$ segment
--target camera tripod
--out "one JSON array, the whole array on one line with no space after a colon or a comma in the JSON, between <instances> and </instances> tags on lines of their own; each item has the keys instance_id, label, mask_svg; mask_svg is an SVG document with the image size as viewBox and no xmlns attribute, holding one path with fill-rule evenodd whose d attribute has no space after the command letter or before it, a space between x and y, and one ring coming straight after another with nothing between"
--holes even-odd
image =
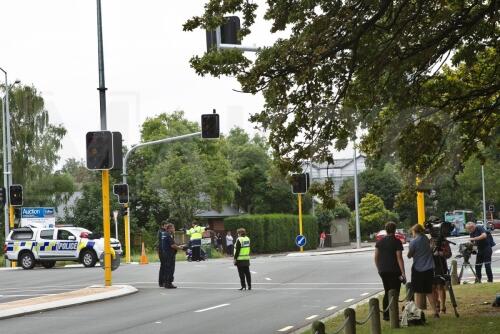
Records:
<instances>
[{"instance_id":1,"label":"camera tripod","mask_svg":"<svg viewBox=\"0 0 500 334\"><path fill-rule=\"evenodd\" d=\"M469 259L470 259L470 255L457 255L456 258L464 257L463 258L464 260L461 267L460 272L458 276L458 281L459 285L461 283L461 279L463 275L465 267L466 268L470 268L475 278L475 281L478 281L478 279L475 271L473 266L470 264Z\"/></svg>"}]
</instances>

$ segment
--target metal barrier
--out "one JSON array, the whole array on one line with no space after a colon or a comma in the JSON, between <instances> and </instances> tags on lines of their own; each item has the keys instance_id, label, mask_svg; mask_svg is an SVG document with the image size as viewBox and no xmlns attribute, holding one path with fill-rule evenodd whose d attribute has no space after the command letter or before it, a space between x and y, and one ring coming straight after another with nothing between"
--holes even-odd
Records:
<instances>
[{"instance_id":1,"label":"metal barrier","mask_svg":"<svg viewBox=\"0 0 500 334\"><path fill-rule=\"evenodd\" d=\"M343 329L345 334L356 334L356 325L363 325L370 321L370 330L372 334L381 334L381 325L380 314L389 311L390 325L391 328L399 328L399 311L398 303L399 293L395 290L389 290L388 299L389 297L389 303L386 310L380 311L379 301L376 297L369 300L369 314L363 321L357 321L355 310L351 308L346 308L344 311L344 315L345 319L342 325L333 332L328 334L339 334ZM321 321L315 321L312 325L312 334L327 334L326 331L325 324Z\"/></svg>"}]
</instances>

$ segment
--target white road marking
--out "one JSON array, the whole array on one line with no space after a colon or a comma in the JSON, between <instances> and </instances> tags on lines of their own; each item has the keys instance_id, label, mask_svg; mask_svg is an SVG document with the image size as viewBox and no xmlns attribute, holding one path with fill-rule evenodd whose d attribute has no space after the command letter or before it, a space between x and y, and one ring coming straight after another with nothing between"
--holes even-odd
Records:
<instances>
[{"instance_id":1,"label":"white road marking","mask_svg":"<svg viewBox=\"0 0 500 334\"><path fill-rule=\"evenodd\" d=\"M348 303L354 301L354 299L348 299L343 302Z\"/></svg>"},{"instance_id":2,"label":"white road marking","mask_svg":"<svg viewBox=\"0 0 500 334\"><path fill-rule=\"evenodd\" d=\"M278 330L278 332L285 332L293 328L295 326L287 326L283 328Z\"/></svg>"},{"instance_id":3,"label":"white road marking","mask_svg":"<svg viewBox=\"0 0 500 334\"><path fill-rule=\"evenodd\" d=\"M260 285L371 285L382 286L381 282L372 283L366 282L357 283L355 282L347 282L343 283L337 282L297 282L293 283L293 282L284 283L272 282L263 282L259 283L252 283L256 285L262 284ZM176 283L181 284L192 284L215 285L222 285L235 284L239 285L241 283L233 282L204 282L182 281L176 281ZM156 285L159 283L156 281L137 281L133 282L120 282L115 284L126 284L130 285L137 284L152 284ZM6 289L0 289L1 291Z\"/></svg>"},{"instance_id":4,"label":"white road marking","mask_svg":"<svg viewBox=\"0 0 500 334\"><path fill-rule=\"evenodd\" d=\"M310 316L304 319L308 320L311 320L319 316L317 315L313 315L311 316Z\"/></svg>"},{"instance_id":5,"label":"white road marking","mask_svg":"<svg viewBox=\"0 0 500 334\"><path fill-rule=\"evenodd\" d=\"M156 321L155 324L161 324L163 322L159 321Z\"/></svg>"},{"instance_id":6,"label":"white road marking","mask_svg":"<svg viewBox=\"0 0 500 334\"><path fill-rule=\"evenodd\" d=\"M257 274L257 272L253 271L249 271L253 274Z\"/></svg>"},{"instance_id":7,"label":"white road marking","mask_svg":"<svg viewBox=\"0 0 500 334\"><path fill-rule=\"evenodd\" d=\"M363 293L359 296L365 296L370 294L367 292Z\"/></svg>"},{"instance_id":8,"label":"white road marking","mask_svg":"<svg viewBox=\"0 0 500 334\"><path fill-rule=\"evenodd\" d=\"M344 288L338 287L271 287L267 288L263 287L259 287L259 290L271 291L292 290L302 291L313 290L329 290L333 291L337 290L344 291L348 291L357 290L357 287ZM218 287L196 286L179 286L180 288L185 289L189 289L212 290L232 290L236 289L235 284L225 284L228 285L233 285L233 287ZM369 289L378 291L381 288L369 288ZM146 289L159 289L155 287L156 288L143 288ZM253 287L257 284L252 283Z\"/></svg>"},{"instance_id":9,"label":"white road marking","mask_svg":"<svg viewBox=\"0 0 500 334\"><path fill-rule=\"evenodd\" d=\"M330 306L332 307L328 307L326 310L330 311L337 308L337 306Z\"/></svg>"},{"instance_id":10,"label":"white road marking","mask_svg":"<svg viewBox=\"0 0 500 334\"><path fill-rule=\"evenodd\" d=\"M46 296L55 295L53 294L20 294L16 295L1 295L0 297L3 298L21 297L27 297L42 296Z\"/></svg>"},{"instance_id":11,"label":"white road marking","mask_svg":"<svg viewBox=\"0 0 500 334\"><path fill-rule=\"evenodd\" d=\"M265 280L270 281L273 279L266 277Z\"/></svg>"},{"instance_id":12,"label":"white road marking","mask_svg":"<svg viewBox=\"0 0 500 334\"><path fill-rule=\"evenodd\" d=\"M499 250L497 250L493 253L497 254L500 254L500 248Z\"/></svg>"},{"instance_id":13,"label":"white road marking","mask_svg":"<svg viewBox=\"0 0 500 334\"><path fill-rule=\"evenodd\" d=\"M224 304L222 304L207 308L195 311L193 312L198 313L203 312L219 308L231 305L228 303Z\"/></svg>"}]
</instances>

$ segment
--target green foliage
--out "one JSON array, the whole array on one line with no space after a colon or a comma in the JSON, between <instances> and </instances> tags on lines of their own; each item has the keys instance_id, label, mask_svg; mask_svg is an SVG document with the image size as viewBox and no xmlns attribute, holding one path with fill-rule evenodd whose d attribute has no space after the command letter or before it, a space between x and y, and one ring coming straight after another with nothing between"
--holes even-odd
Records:
<instances>
[{"instance_id":1,"label":"green foliage","mask_svg":"<svg viewBox=\"0 0 500 334\"><path fill-rule=\"evenodd\" d=\"M265 215L246 215L228 218L224 221L226 230L234 231L241 227L245 228L251 240L252 253L264 253L290 251L298 250L295 244L295 238L299 233L299 229L298 216L294 215L280 214L267 214ZM303 215L303 232L307 239L307 243L304 249L316 249L318 241L318 225L314 216Z\"/></svg>"},{"instance_id":2,"label":"green foliage","mask_svg":"<svg viewBox=\"0 0 500 334\"><path fill-rule=\"evenodd\" d=\"M199 75L236 75L243 92L255 94L262 92L266 102L263 109L250 118L269 132L270 145L279 157L281 170L298 170L303 161L325 161L332 155L332 143L342 150L360 125L369 131L362 139L362 148L371 158L396 157L411 175L402 179L410 186L414 186L416 173L424 180L433 172L445 166L457 172L469 158L483 147L498 147L500 57L496 49L500 35L498 1L492 0L477 2L423 0L419 1L353 1L327 0L293 1L266 1L264 19L270 21L273 33L286 31L287 37L277 39L273 45L261 48L254 61L237 50L213 50L191 60L192 66ZM258 5L245 0L208 0L203 15L192 18L184 26L185 30L213 28L221 23L223 16L242 11L244 15L242 36L248 34L255 20Z\"/></svg>"},{"instance_id":3,"label":"green foliage","mask_svg":"<svg viewBox=\"0 0 500 334\"><path fill-rule=\"evenodd\" d=\"M362 234L367 234L376 232L383 228L384 224L388 222L389 220L396 221L398 220L398 216L386 209L383 202L381 198L375 195L368 193L361 200L359 209L360 215L360 224Z\"/></svg>"},{"instance_id":4,"label":"green foliage","mask_svg":"<svg viewBox=\"0 0 500 334\"><path fill-rule=\"evenodd\" d=\"M317 207L315 213L319 226L321 230L329 230L331 223L334 219L351 219L351 211L347 205L343 203L337 203L334 209L327 209L321 205Z\"/></svg>"},{"instance_id":5,"label":"green foliage","mask_svg":"<svg viewBox=\"0 0 500 334\"><path fill-rule=\"evenodd\" d=\"M359 174L358 183L358 190L360 199L368 193L374 194L382 198L386 207L387 208L393 210L395 198L401 190L401 182L398 177L398 173L392 164L387 164L382 168L369 168ZM354 182L352 178L350 178L343 183L339 191L339 196L340 200L348 205L351 210L354 210Z\"/></svg>"}]
</instances>

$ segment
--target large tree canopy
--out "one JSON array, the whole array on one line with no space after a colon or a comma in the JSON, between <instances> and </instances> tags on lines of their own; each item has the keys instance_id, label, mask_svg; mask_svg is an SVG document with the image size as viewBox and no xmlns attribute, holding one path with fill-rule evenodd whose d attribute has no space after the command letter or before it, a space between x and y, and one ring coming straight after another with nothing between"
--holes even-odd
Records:
<instances>
[{"instance_id":1,"label":"large tree canopy","mask_svg":"<svg viewBox=\"0 0 500 334\"><path fill-rule=\"evenodd\" d=\"M270 144L281 159L281 167L285 170L298 170L302 160L326 160L332 153L332 141L338 149L343 149L359 127L367 128L369 134L363 138L363 150L371 157L395 154L414 181L416 175L428 180L433 171L444 166L459 171L467 159L482 148L499 144L498 134L500 121L498 113L500 84L500 57L497 51L500 33L498 1L372 0L267 0L265 19L272 22L271 33L284 32L288 37L279 39L271 46L262 47L255 60L248 59L240 50L212 50L201 57L196 56L191 59L191 64L199 75L235 75L240 82L243 92L255 94L261 91L266 100L263 110L251 116L251 120L261 124L269 133ZM183 25L189 31L199 28L212 29L223 22L223 16L234 13L243 13L243 27L240 37L247 35L255 22L258 4L244 0L209 0L202 16L194 17Z\"/></svg>"}]
</instances>

